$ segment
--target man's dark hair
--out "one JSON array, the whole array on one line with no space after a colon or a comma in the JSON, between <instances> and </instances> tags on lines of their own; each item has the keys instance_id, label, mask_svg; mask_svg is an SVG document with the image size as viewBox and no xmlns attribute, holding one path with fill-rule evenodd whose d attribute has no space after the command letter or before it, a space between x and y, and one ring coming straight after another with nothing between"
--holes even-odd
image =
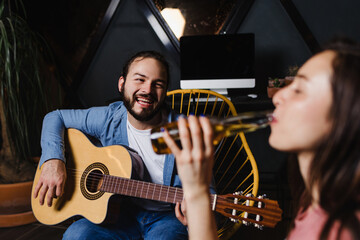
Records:
<instances>
[{"instance_id":1,"label":"man's dark hair","mask_svg":"<svg viewBox=\"0 0 360 240\"><path fill-rule=\"evenodd\" d=\"M164 56L158 52L154 51L141 51L132 56L125 64L123 68L122 75L125 81L128 73L128 71L132 63L138 58L144 59L145 58L151 58L156 60L160 62L164 67L166 72L167 82L166 86L168 87L169 86L170 78L169 69L169 65Z\"/></svg>"}]
</instances>

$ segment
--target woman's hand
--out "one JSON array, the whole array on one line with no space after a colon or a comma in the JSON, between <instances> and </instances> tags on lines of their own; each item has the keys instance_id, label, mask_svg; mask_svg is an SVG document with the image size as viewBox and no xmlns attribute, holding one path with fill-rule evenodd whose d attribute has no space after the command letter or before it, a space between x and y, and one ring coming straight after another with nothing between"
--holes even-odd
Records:
<instances>
[{"instance_id":1,"label":"woman's hand","mask_svg":"<svg viewBox=\"0 0 360 240\"><path fill-rule=\"evenodd\" d=\"M189 116L187 120L183 117L179 118L178 123L180 139L182 147L181 150L165 129L164 139L169 148L175 156L176 160L177 168L178 173L181 179L184 192L184 198L186 202L186 214L181 215L179 209L179 204L177 204L176 213L179 220L184 224L188 223L189 234L189 238L198 240L202 239L206 240L217 239L216 227L210 206L210 197L209 188L212 176L213 160L214 149L213 144L213 130L209 120L205 117L198 118L194 116ZM186 221L184 219L185 215Z\"/></svg>"},{"instance_id":2,"label":"woman's hand","mask_svg":"<svg viewBox=\"0 0 360 240\"><path fill-rule=\"evenodd\" d=\"M209 120L205 117L188 116L188 120L181 116L178 121L179 132L182 149L179 148L179 147L165 130L164 139L169 148L175 156L176 159L177 169L182 182L183 188L187 190L187 194L194 194L200 190L204 190L208 191L212 176L213 158L214 151L213 142L213 130Z\"/></svg>"}]
</instances>

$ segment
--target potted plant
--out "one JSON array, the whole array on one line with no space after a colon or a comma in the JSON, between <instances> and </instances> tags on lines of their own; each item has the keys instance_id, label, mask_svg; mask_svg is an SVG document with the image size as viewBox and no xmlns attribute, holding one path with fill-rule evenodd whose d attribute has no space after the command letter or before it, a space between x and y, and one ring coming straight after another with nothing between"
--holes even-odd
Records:
<instances>
[{"instance_id":1,"label":"potted plant","mask_svg":"<svg viewBox=\"0 0 360 240\"><path fill-rule=\"evenodd\" d=\"M285 78L285 85L289 85L292 82L296 75L299 68L297 65L292 65L288 67L287 76Z\"/></svg>"},{"instance_id":2,"label":"potted plant","mask_svg":"<svg viewBox=\"0 0 360 240\"><path fill-rule=\"evenodd\" d=\"M271 98L272 98L277 91L284 86L285 86L285 79L275 78L269 78L267 90L268 97Z\"/></svg>"},{"instance_id":3,"label":"potted plant","mask_svg":"<svg viewBox=\"0 0 360 240\"><path fill-rule=\"evenodd\" d=\"M1 123L0 166L0 200L4 201L0 204L0 226L11 226L10 221L14 221L14 225L25 223L35 220L31 213L30 200L31 187L36 167L33 156L39 155L40 151L39 143L42 120L45 113L50 110L45 90L49 92L48 80L53 76L48 64L51 59L46 43L42 37L30 29L24 18L26 14L21 0L5 0L0 2L0 119ZM26 210L25 215L17 219L20 210ZM14 193L21 193L25 198L15 196ZM16 207L16 203L20 203L25 206ZM20 188L15 190L11 189L13 187ZM16 213L11 213L13 208Z\"/></svg>"}]
</instances>

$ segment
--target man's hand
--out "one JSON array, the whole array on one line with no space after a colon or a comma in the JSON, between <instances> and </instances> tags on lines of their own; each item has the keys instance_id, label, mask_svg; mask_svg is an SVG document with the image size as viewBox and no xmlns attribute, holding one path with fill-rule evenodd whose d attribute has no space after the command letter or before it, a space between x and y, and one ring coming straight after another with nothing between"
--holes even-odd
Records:
<instances>
[{"instance_id":1,"label":"man's hand","mask_svg":"<svg viewBox=\"0 0 360 240\"><path fill-rule=\"evenodd\" d=\"M58 159L51 159L47 161L42 165L42 171L38 182L34 190L33 198L37 198L39 195L39 201L40 205L43 205L46 197L47 206L51 207L52 205L53 198L59 197L63 194L66 178L66 170L65 163Z\"/></svg>"},{"instance_id":2,"label":"man's hand","mask_svg":"<svg viewBox=\"0 0 360 240\"><path fill-rule=\"evenodd\" d=\"M185 201L184 199L180 205L180 203L176 203L175 209L175 213L178 220L185 226L189 225L188 224L186 217L186 206Z\"/></svg>"}]
</instances>

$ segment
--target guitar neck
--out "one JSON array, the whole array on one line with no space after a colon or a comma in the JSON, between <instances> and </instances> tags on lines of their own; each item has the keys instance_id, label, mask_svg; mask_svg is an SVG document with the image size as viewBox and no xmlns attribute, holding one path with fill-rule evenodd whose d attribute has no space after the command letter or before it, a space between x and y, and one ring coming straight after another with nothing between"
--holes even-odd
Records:
<instances>
[{"instance_id":1,"label":"guitar neck","mask_svg":"<svg viewBox=\"0 0 360 240\"><path fill-rule=\"evenodd\" d=\"M141 198L158 201L170 203L175 203L183 201L183 190L180 188L168 186L152 183L130 179L113 176L107 175L103 175L103 181L100 187L100 191L114 193L126 196L136 197ZM211 196L212 200L213 202L213 196Z\"/></svg>"}]
</instances>

